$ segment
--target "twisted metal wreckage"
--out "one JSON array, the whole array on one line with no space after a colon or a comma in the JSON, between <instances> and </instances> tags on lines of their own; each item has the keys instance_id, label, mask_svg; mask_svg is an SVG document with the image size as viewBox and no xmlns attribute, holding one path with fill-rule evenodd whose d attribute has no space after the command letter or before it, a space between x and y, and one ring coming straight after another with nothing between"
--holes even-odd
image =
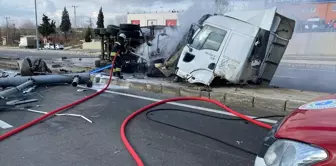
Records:
<instances>
[{"instance_id":1,"label":"twisted metal wreckage","mask_svg":"<svg viewBox=\"0 0 336 166\"><path fill-rule=\"evenodd\" d=\"M46 112L30 109L25 109L16 107L16 106L29 103L36 102L39 100L35 98L26 97L31 92L38 86L55 85L66 84L70 84L74 87L77 87L78 84L87 84L88 88L92 86L92 82L90 80L90 74L101 71L97 69L91 72L85 73L73 73L57 74L53 74L46 64L46 62L40 58L27 57L23 61L20 67L20 73L10 76L4 72L2 74L2 78L0 78L0 85L4 90L0 92L0 110L12 109L23 110L36 113L44 114L48 113ZM75 114L55 114L58 116L69 116L80 117L92 124L92 121L85 117L81 115Z\"/></svg>"}]
</instances>

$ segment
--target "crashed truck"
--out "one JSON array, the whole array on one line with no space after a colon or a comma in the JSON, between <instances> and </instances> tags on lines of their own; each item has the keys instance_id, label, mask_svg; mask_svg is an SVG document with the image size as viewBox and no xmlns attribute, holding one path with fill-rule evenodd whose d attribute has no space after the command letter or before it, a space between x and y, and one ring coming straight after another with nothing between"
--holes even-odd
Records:
<instances>
[{"instance_id":1,"label":"crashed truck","mask_svg":"<svg viewBox=\"0 0 336 166\"><path fill-rule=\"evenodd\" d=\"M241 84L252 83L256 84L269 85L285 52L288 44L293 34L295 26L295 21L278 13L274 7L270 9L250 11L230 12L223 15L204 15L198 24L191 25L186 41L186 45L176 54L171 57L163 64L156 64L156 67L163 72L163 69L167 69L167 61L172 61L168 64L177 64L169 67L174 71L177 77L181 79L186 80L190 83L200 83L206 85L210 85L215 78L219 78L233 84Z\"/></svg>"}]
</instances>

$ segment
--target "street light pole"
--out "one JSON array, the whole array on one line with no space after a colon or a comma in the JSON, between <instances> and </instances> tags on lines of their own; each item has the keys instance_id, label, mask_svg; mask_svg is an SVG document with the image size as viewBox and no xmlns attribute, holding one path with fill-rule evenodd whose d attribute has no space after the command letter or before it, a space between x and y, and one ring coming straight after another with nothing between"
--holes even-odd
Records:
<instances>
[{"instance_id":1,"label":"street light pole","mask_svg":"<svg viewBox=\"0 0 336 166\"><path fill-rule=\"evenodd\" d=\"M36 0L34 0L35 4L35 18L36 32L36 42L37 50L39 50L39 41L38 32L38 28L37 13L37 7Z\"/></svg>"},{"instance_id":2,"label":"street light pole","mask_svg":"<svg viewBox=\"0 0 336 166\"><path fill-rule=\"evenodd\" d=\"M8 19L9 21L10 17L4 17L6 20L6 34L7 32L6 37L6 45L8 45L9 39L9 30Z\"/></svg>"},{"instance_id":3,"label":"street light pole","mask_svg":"<svg viewBox=\"0 0 336 166\"><path fill-rule=\"evenodd\" d=\"M77 29L76 18L76 8L79 6L72 5L72 6L74 9L74 24L76 29Z\"/></svg>"}]
</instances>

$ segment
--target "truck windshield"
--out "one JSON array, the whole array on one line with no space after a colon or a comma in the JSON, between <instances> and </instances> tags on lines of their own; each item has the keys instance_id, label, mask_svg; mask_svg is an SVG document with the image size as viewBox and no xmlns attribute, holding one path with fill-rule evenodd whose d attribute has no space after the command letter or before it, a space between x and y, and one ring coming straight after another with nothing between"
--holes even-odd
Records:
<instances>
[{"instance_id":1,"label":"truck windshield","mask_svg":"<svg viewBox=\"0 0 336 166\"><path fill-rule=\"evenodd\" d=\"M205 25L198 33L195 37L190 45L191 47L199 50L203 49L207 49L215 51L218 51L225 36L227 32L227 31L218 28L212 27L214 26Z\"/></svg>"}]
</instances>

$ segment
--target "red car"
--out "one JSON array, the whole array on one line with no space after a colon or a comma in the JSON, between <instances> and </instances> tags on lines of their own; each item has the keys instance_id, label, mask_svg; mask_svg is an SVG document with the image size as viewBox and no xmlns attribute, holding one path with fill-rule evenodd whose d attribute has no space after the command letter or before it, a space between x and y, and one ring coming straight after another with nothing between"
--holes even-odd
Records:
<instances>
[{"instance_id":1,"label":"red car","mask_svg":"<svg viewBox=\"0 0 336 166\"><path fill-rule=\"evenodd\" d=\"M300 107L281 121L274 125L272 129L265 138L261 149L255 161L255 166L336 166L336 95L325 97L306 104Z\"/></svg>"}]
</instances>

